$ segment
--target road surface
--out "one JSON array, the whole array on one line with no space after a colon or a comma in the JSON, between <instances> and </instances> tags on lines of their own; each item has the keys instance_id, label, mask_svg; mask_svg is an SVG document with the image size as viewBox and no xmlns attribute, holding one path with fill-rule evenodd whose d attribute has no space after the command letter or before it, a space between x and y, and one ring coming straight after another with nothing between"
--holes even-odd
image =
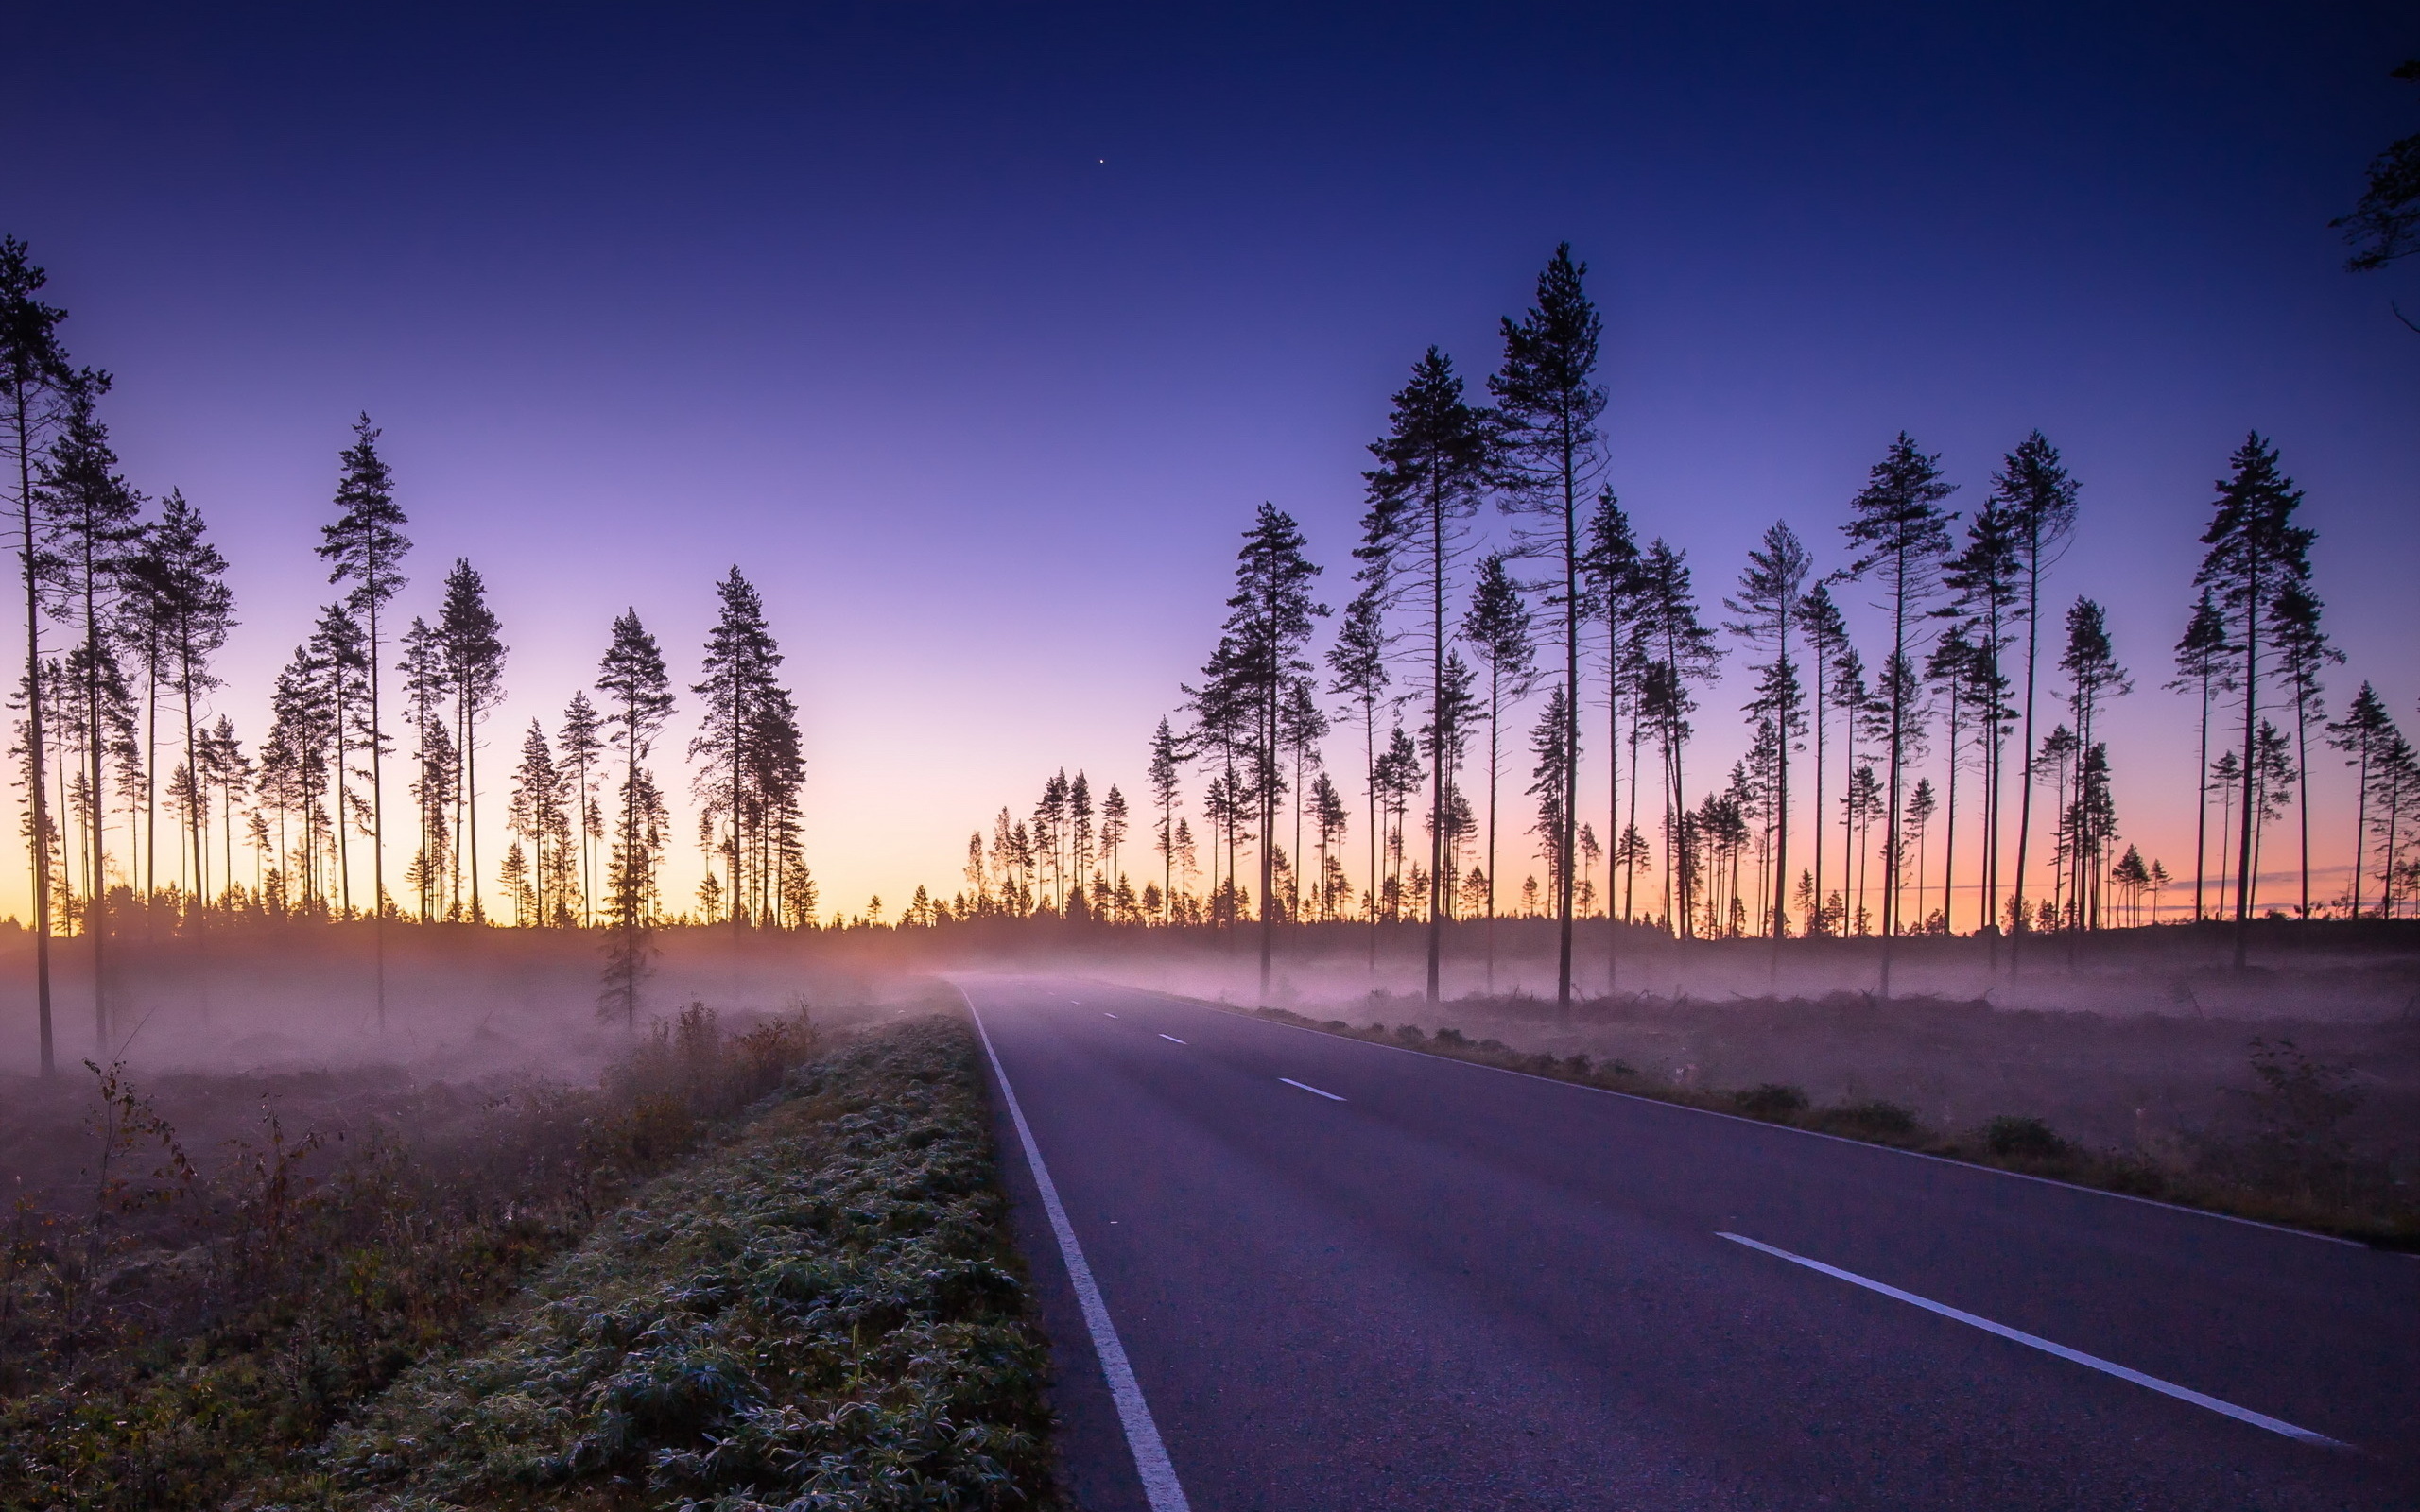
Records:
<instances>
[{"instance_id":1,"label":"road surface","mask_svg":"<svg viewBox=\"0 0 2420 1512\"><path fill-rule=\"evenodd\" d=\"M1053 1346L1070 1489L1089 1512L1385 1508L2356 1507L2420 1506L2420 1264L2411 1258L1344 1040L1152 994L1076 981L972 977L961 982L1024 1126L994 1080L1003 1159Z\"/></svg>"}]
</instances>

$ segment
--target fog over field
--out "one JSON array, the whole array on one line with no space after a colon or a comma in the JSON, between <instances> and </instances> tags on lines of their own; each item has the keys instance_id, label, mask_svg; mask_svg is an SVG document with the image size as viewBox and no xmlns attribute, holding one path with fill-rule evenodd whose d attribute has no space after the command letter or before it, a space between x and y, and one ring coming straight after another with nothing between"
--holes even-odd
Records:
<instances>
[{"instance_id":1,"label":"fog over field","mask_svg":"<svg viewBox=\"0 0 2420 1512\"><path fill-rule=\"evenodd\" d=\"M1424 936L1419 927L1316 926L1277 932L1269 995L1261 998L1256 929L1134 931L1028 921L892 931L665 930L635 1027L599 1007L599 938L586 932L397 926L386 932L386 1027L379 1028L373 933L368 924L251 927L218 936L124 941L112 968L112 1058L142 1083L336 1077L313 1097L333 1106L342 1087L589 1083L651 1022L701 1002L734 1025L804 1007L828 1027L933 1001L937 977L1010 973L1089 978L1249 1007L1265 1004L1323 1021L1456 1029L1521 1049L1624 1063L1656 1083L1720 1090L1789 1082L1821 1102L1886 1098L1949 1130L2007 1114L2040 1117L2081 1143L2164 1160L2240 1115L2253 1040L2290 1040L2310 1060L2346 1068L2361 1100L2345 1132L2381 1155L2408 1145L2420 1126L2420 931L2394 924L2280 925L2256 935L2249 969L2232 970L2225 932L2174 927L2031 940L2013 977L2005 940L1918 938L1894 942L1892 998L1876 995L1879 941L1674 941L1646 930L1622 930L1609 980L1605 928L1582 929L1575 968L1580 1000L1559 1011L1552 921L1499 920L1469 923L1448 934L1441 1002L1423 999ZM31 1004L22 934L1 941L0 1077L31 1093ZM73 947L60 951L57 1012L63 1062L90 1055L90 984Z\"/></svg>"}]
</instances>

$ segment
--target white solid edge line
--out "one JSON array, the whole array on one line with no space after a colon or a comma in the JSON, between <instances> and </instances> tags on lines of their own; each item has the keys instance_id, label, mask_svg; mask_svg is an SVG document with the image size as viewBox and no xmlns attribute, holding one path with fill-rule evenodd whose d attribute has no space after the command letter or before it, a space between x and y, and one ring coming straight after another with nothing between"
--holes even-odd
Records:
<instances>
[{"instance_id":1,"label":"white solid edge line","mask_svg":"<svg viewBox=\"0 0 2420 1512\"><path fill-rule=\"evenodd\" d=\"M1720 1237L1999 1336L2257 1427L2307 1443L2333 1449L2350 1449L2350 1445L2263 1414L2215 1398L1795 1253L1733 1232L1718 1231Z\"/></svg>"},{"instance_id":2,"label":"white solid edge line","mask_svg":"<svg viewBox=\"0 0 2420 1512\"><path fill-rule=\"evenodd\" d=\"M1132 1452L1151 1512L1189 1512L1189 1505L1101 1296L1029 1127L981 1019L969 995L958 988L972 1016L1020 1141L1062 1254Z\"/></svg>"},{"instance_id":3,"label":"white solid edge line","mask_svg":"<svg viewBox=\"0 0 2420 1512\"><path fill-rule=\"evenodd\" d=\"M1171 1035L1162 1033L1158 1036L1163 1039L1181 1045L1187 1043L1187 1042Z\"/></svg>"},{"instance_id":4,"label":"white solid edge line","mask_svg":"<svg viewBox=\"0 0 2420 1512\"><path fill-rule=\"evenodd\" d=\"M2110 1190L1753 1118L1494 1065L1362 1039L1317 1027L1261 1018L1250 1009L1140 988L1128 989L1268 1025L1482 1071L1506 1074L1685 1113L1696 1114L1944 1164L1957 1169L2052 1186L2060 1189L2144 1205L2168 1211L2369 1251L2378 1247L2360 1241ZM2420 1261L2420 1253L2406 1256Z\"/></svg>"},{"instance_id":5,"label":"white solid edge line","mask_svg":"<svg viewBox=\"0 0 2420 1512\"><path fill-rule=\"evenodd\" d=\"M1117 1019L1118 1015L1104 1011L1103 1016L1112 1018L1113 1019Z\"/></svg>"},{"instance_id":6,"label":"white solid edge line","mask_svg":"<svg viewBox=\"0 0 2420 1512\"><path fill-rule=\"evenodd\" d=\"M1341 1102L1348 1100L1341 1096L1288 1077L1279 1077L1280 1082L1326 1099Z\"/></svg>"}]
</instances>

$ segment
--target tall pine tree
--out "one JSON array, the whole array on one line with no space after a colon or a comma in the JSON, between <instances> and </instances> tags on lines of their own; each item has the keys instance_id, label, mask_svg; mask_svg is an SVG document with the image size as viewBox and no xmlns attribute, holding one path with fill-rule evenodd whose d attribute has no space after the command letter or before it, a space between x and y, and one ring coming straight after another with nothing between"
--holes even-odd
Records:
<instances>
[{"instance_id":1,"label":"tall pine tree","mask_svg":"<svg viewBox=\"0 0 2420 1512\"><path fill-rule=\"evenodd\" d=\"M1489 383L1498 417L1496 455L1505 508L1524 520L1522 547L1548 566L1547 604L1561 618L1563 648L1562 711L1568 727L1555 746L1567 765L1560 782L1562 833L1554 852L1567 861L1576 851L1576 793L1578 784L1581 625L1584 614L1582 505L1603 464L1598 423L1608 400L1597 378L1602 322L1582 289L1585 266L1574 263L1567 244L1560 246L1537 283L1536 302L1520 320L1503 319L1504 362ZM1572 997L1574 868L1564 863L1555 875L1558 931L1558 1005L1567 1008Z\"/></svg>"},{"instance_id":2,"label":"tall pine tree","mask_svg":"<svg viewBox=\"0 0 2420 1512\"><path fill-rule=\"evenodd\" d=\"M1445 858L1452 765L1443 747L1456 725L1446 710L1447 661L1454 638L1446 609L1468 538L1465 523L1478 509L1489 462L1488 419L1466 404L1461 380L1440 351L1432 346L1393 399L1388 434L1368 448L1380 465L1365 473L1368 503L1357 556L1377 568L1371 580L1387 584L1393 604L1413 610L1426 668L1426 723L1431 776L1426 986L1427 1001L1439 1001L1443 927L1451 911Z\"/></svg>"},{"instance_id":3,"label":"tall pine tree","mask_svg":"<svg viewBox=\"0 0 2420 1512\"><path fill-rule=\"evenodd\" d=\"M614 622L610 645L600 662L596 687L603 698L609 747L623 767L616 834L609 863L607 958L599 1002L600 1017L618 1012L628 1028L634 1028L639 989L651 961L654 880L662 841L659 825L663 802L645 765L653 738L675 709L669 678L658 644L631 609Z\"/></svg>"},{"instance_id":4,"label":"tall pine tree","mask_svg":"<svg viewBox=\"0 0 2420 1512\"><path fill-rule=\"evenodd\" d=\"M1884 596L1879 606L1890 617L1893 648L1883 668L1881 713L1887 765L1882 818L1885 833L1880 991L1889 997L1893 937L1897 932L1901 848L1896 842L1904 796L1904 778L1918 731L1920 683L1912 669L1923 649L1931 604L1941 586L1940 568L1951 546L1948 526L1955 517L1939 507L1956 489L1943 478L1936 457L1922 453L1905 432L1900 432L1852 504L1852 519L1842 529L1858 557L1845 572L1853 579L1874 573Z\"/></svg>"},{"instance_id":5,"label":"tall pine tree","mask_svg":"<svg viewBox=\"0 0 2420 1512\"><path fill-rule=\"evenodd\" d=\"M2232 455L2232 475L2220 481L2213 519L2201 540L2207 549L2195 584L2210 591L2228 626L2243 705L2243 732L2240 762L2241 809L2237 845L2235 965L2245 965L2252 911L2254 851L2265 804L2256 800L2256 785L2264 780L2260 736L2262 690L2274 678L2278 608L2287 589L2306 585L2309 576L2308 550L2315 534L2292 522L2304 494L2281 470L2276 450L2254 432Z\"/></svg>"}]
</instances>

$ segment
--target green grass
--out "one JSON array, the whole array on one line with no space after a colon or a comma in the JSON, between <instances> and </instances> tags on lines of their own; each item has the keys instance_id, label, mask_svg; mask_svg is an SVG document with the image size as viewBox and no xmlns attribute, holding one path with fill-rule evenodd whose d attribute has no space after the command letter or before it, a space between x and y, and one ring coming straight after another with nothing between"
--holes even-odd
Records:
<instances>
[{"instance_id":1,"label":"green grass","mask_svg":"<svg viewBox=\"0 0 2420 1512\"><path fill-rule=\"evenodd\" d=\"M294 1472L256 1489L250 1505L412 1509L522 1506L869 1509L1019 1507L1047 1501L1046 1347L1029 1314L1008 1229L973 1040L962 1022L934 1017L873 1037L791 1072L780 1099L731 1142L654 1181L537 1279L523 1302L469 1349L415 1368Z\"/></svg>"},{"instance_id":2,"label":"green grass","mask_svg":"<svg viewBox=\"0 0 2420 1512\"><path fill-rule=\"evenodd\" d=\"M2188 1165L2163 1164L2127 1152L2088 1149L2066 1141L2037 1118L2003 1115L1969 1131L1927 1127L1910 1108L1880 1100L1815 1107L1799 1087L1774 1083L1738 1090L1676 1085L1644 1075L1627 1063L1519 1051L1493 1039L1473 1040L1449 1026L1426 1035L1416 1026L1354 1025L1271 1007L1250 1009L1205 1004L1293 1025L1548 1078L2284 1226L2302 1228L2392 1248L2420 1250L2420 1200L2385 1167L2352 1160L2328 1136L2326 1121L2350 1108L2323 1106L2326 1096L2306 1084L2332 1070L2295 1062L2291 1071L2263 1066L2261 1041L2255 1041L2254 1069L2273 1088L2254 1111L2255 1134L2238 1140L2203 1139Z\"/></svg>"}]
</instances>

